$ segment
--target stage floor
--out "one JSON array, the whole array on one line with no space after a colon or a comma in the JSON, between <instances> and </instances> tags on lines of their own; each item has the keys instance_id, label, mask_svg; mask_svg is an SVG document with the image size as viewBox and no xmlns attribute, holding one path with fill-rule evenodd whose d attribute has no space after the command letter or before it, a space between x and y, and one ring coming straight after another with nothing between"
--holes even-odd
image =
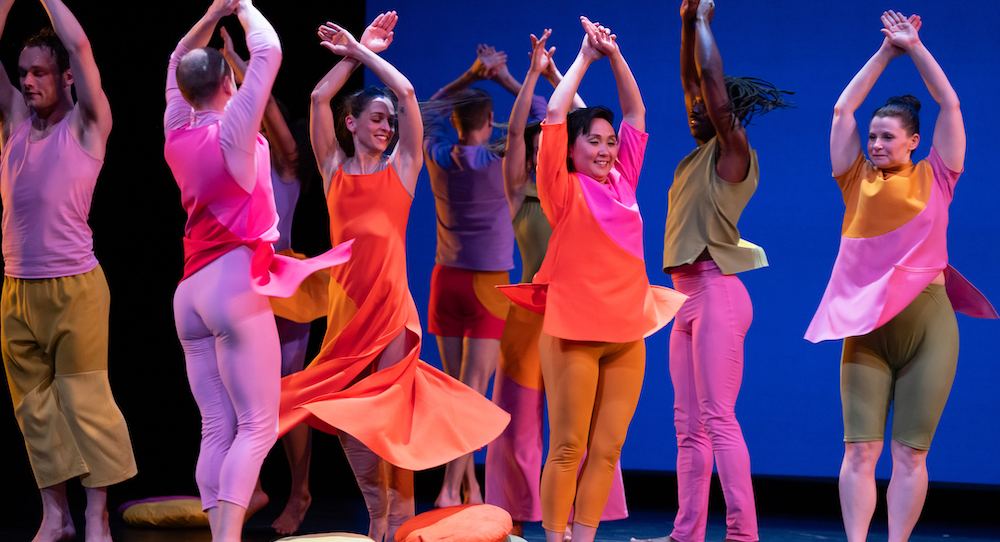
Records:
<instances>
[{"instance_id":1,"label":"stage floor","mask_svg":"<svg viewBox=\"0 0 1000 542\"><path fill-rule=\"evenodd\" d=\"M805 516L789 517L762 515L759 519L761 541L769 542L814 541L845 541L846 537L839 519L826 516L809 517ZM299 534L336 531L364 532L367 528L367 517L362 503L349 499L322 499L314 502ZM669 535L674 511L639 510L633 510L628 519L603 523L598 531L597 542L628 542L631 537L645 538ZM1000 539L1000 534L995 526L974 526L926 522L919 524L910 540L914 542L994 542ZM120 519L112 519L113 537L118 542L211 542L209 529L161 530L132 528L123 524ZM281 511L276 504L270 504L251 518L244 531L244 542L269 542L282 538L269 528L270 523ZM0 541L29 541L34 533L35 525L0 525ZM709 520L707 541L722 541L725 537L725 516L712 514ZM525 525L525 538L530 542L544 542L544 535L539 523ZM887 540L886 526L875 522L869 540L874 542ZM425 511L431 508L431 502L418 502L418 511ZM76 518L78 529L82 529L82 518ZM83 540L81 531L76 540Z\"/></svg>"}]
</instances>

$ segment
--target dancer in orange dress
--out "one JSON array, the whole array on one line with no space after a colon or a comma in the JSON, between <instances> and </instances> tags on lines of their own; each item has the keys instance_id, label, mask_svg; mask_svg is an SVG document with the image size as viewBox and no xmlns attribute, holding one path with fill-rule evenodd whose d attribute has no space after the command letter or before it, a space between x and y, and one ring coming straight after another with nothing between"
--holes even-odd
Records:
<instances>
[{"instance_id":1,"label":"dancer in orange dress","mask_svg":"<svg viewBox=\"0 0 1000 542\"><path fill-rule=\"evenodd\" d=\"M510 417L477 392L419 360L421 330L416 307L408 288L405 255L405 233L413 192L421 165L422 122L412 86L400 72L375 54L389 45L396 20L395 11L378 16L358 42L340 27L329 22L319 30L325 47L346 58L334 66L312 93L311 126L312 142L327 193L332 242L355 237L354 262L330 273L328 327L320 354L306 369L283 379L280 418L281 433L302 422L324 431L338 432L370 513L369 538L392 540L397 527L413 515L412 470L435 467L486 445L502 432ZM329 101L363 62L393 91L368 88L346 99L340 122L336 123ZM385 155L396 130L398 120L399 142L391 155Z\"/></svg>"}]
</instances>

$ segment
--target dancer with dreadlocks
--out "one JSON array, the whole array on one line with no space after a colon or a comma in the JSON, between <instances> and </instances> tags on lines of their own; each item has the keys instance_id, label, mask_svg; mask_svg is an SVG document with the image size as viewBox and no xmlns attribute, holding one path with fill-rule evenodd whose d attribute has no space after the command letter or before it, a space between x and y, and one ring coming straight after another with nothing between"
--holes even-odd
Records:
<instances>
[{"instance_id":1,"label":"dancer with dreadlocks","mask_svg":"<svg viewBox=\"0 0 1000 542\"><path fill-rule=\"evenodd\" d=\"M893 410L891 450L892 472L887 492L888 541L907 541L921 512L928 484L926 457L956 374L959 340L955 310L980 318L997 318L997 313L982 295L948 263L947 240L948 208L965 160L966 134L958 97L943 70L919 38L920 18L889 11L882 14L884 41L843 91L834 108L830 142L832 169L846 205L840 248L826 292L804 337L812 342L843 339L841 374L845 452L839 479L840 501L848 542L865 541L877 500L875 469L883 448L884 432L890 405ZM873 113L866 139L869 160L865 160L855 113L889 62L902 55L909 55L939 108L928 157L914 165L910 156L919 144L919 101L911 95L893 97Z\"/></svg>"},{"instance_id":2,"label":"dancer with dreadlocks","mask_svg":"<svg viewBox=\"0 0 1000 542\"><path fill-rule=\"evenodd\" d=\"M789 105L783 101L783 92L760 80L723 76L721 58L710 27L715 8L713 0L685 0L682 4L681 76L691 133L699 146L678 165L670 191L665 231L664 271L670 273L675 289L690 296L677 315L670 337L669 366L675 393L675 424L678 446L677 470L679 507L670 539L683 542L704 540L708 510L708 492L715 458L727 506L727 540L750 542L759 539L748 452L734 408L742 380L744 338L752 320L752 305L746 288L735 274L768 265L763 249L741 239L736 223L758 184L759 169L755 151L750 147L744 126L754 114Z\"/></svg>"}]
</instances>

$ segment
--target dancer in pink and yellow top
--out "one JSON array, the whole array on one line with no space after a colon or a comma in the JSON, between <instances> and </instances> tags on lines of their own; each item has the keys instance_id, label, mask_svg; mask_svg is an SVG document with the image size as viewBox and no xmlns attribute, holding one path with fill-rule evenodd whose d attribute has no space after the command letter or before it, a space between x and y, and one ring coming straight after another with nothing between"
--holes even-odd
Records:
<instances>
[{"instance_id":1,"label":"dancer in pink and yellow top","mask_svg":"<svg viewBox=\"0 0 1000 542\"><path fill-rule=\"evenodd\" d=\"M93 234L87 222L97 178L104 161L106 145L112 126L111 111L88 38L76 18L60 0L42 0L53 27L28 40L18 56L20 91L5 77L0 77L0 128L2 132L0 166L4 276L0 306L0 346L16 418L23 435L35 480L41 492L43 515L35 542L71 539L76 535L67 499L67 479L79 478L87 497L85 537L88 541L111 541L107 507L107 486L132 478L137 471L128 430L113 397L108 378L108 327L110 296L107 281L93 251ZM0 31L4 28L13 0L0 0Z\"/></svg>"},{"instance_id":2,"label":"dancer in pink and yellow top","mask_svg":"<svg viewBox=\"0 0 1000 542\"><path fill-rule=\"evenodd\" d=\"M542 207L553 229L543 263L531 283L501 288L515 302L544 316L539 348L550 419L550 447L541 483L543 525L548 542L561 542L571 507L575 511L572 538L575 542L592 542L606 503L623 442L639 397L645 365L645 338L669 322L686 297L667 288L651 287L645 272L641 218L635 194L645 148L645 109L637 84L610 30L580 17L586 33L579 54L550 99L540 141L536 182ZM613 115L604 107L591 107L567 114L583 76L591 63L607 55L617 82L624 119L617 134L612 126Z\"/></svg>"},{"instance_id":3,"label":"dancer in pink and yellow top","mask_svg":"<svg viewBox=\"0 0 1000 542\"><path fill-rule=\"evenodd\" d=\"M881 453L889 407L893 405L892 474L887 493L890 542L907 541L921 511L927 488L926 457L955 375L959 342L955 310L977 317L998 318L990 303L948 264L946 237L949 204L964 164L966 135L958 97L940 66L919 39L920 18L889 11L882 14L884 40L878 50L852 80L835 104L830 143L833 173L842 192L846 208L840 248L826 292L805 336L809 341L844 339L841 374L845 453L840 475L840 499L847 537L850 542L865 541L876 504L875 466ZM913 96L894 97L874 112L867 135L868 161L864 155L854 114L890 60L908 53L940 108L928 158L914 165L910 158L920 141L918 112L920 104Z\"/></svg>"},{"instance_id":4,"label":"dancer in pink and yellow top","mask_svg":"<svg viewBox=\"0 0 1000 542\"><path fill-rule=\"evenodd\" d=\"M280 44L273 28L249 0L217 0L182 39L171 56L167 71L165 126L165 156L180 189L182 204L188 214L184 240L185 256L184 275L174 294L175 323L185 355L189 382L202 416L202 440L196 474L203 507L208 513L214 541L239 541L243 522L264 456L277 439L280 389L280 347L273 314L267 296L291 296L300 281L315 270L347 261L349 242L309 261L274 255L272 244L278 240L277 217L271 185L268 144L258 131L281 58ZM235 13L245 31L250 57L240 90L236 90L233 74L220 51L206 46L220 18Z\"/></svg>"}]
</instances>

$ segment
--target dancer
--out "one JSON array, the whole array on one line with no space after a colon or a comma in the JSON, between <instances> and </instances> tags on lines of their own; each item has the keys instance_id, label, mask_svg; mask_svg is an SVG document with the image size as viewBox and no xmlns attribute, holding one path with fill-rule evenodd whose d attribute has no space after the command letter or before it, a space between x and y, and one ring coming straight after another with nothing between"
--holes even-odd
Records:
<instances>
[{"instance_id":1,"label":"dancer","mask_svg":"<svg viewBox=\"0 0 1000 542\"><path fill-rule=\"evenodd\" d=\"M293 215L302 186L300 181L297 143L290 130L282 108L272 94L268 98L263 118L263 131L270 145L271 181L278 218L279 239L273 245L275 250L284 253L291 252L291 236ZM311 495L308 482L311 453L311 428L301 423L281 438L291 473L291 490L285 508L271 526L280 534L293 534L297 531L311 503ZM275 316L281 351L281 377L303 369L311 324L307 322L298 322ZM242 85L247 66L246 61L236 53L233 41L223 26L219 31L225 46L220 50L233 72L236 84ZM266 503L268 499L258 483L255 492L259 501Z\"/></svg>"},{"instance_id":2,"label":"dancer","mask_svg":"<svg viewBox=\"0 0 1000 542\"><path fill-rule=\"evenodd\" d=\"M542 517L539 495L539 479L542 461L542 434L544 389L538 351L538 340L542 326L542 315L512 303L508 312L500 346L500 362L497 367L493 390L493 402L511 414L511 422L501 435L488 446L486 460L486 502L504 508L512 515L514 535L522 536L524 522L540 521ZM552 230L543 212L534 179L540 124L526 125L530 109L538 99L533 93L540 75L556 87L563 77L552 59L555 48L546 50L545 43L552 30L546 30L540 39L531 34L532 50L531 63L510 115L503 165L504 184L522 264L521 283L529 283L541 265ZM601 519L612 520L628 518L619 462L616 466L610 497ZM583 100L575 94L572 108L586 107Z\"/></svg>"},{"instance_id":3,"label":"dancer","mask_svg":"<svg viewBox=\"0 0 1000 542\"><path fill-rule=\"evenodd\" d=\"M318 83L312 94L311 131L313 147L327 194L333 243L352 236L357 239L355 255L349 264L332 270L329 295L328 327L320 354L305 370L288 376L282 381L281 432L303 421L320 430L338 433L368 507L370 522L368 536L379 542L393 540L396 529L414 514L412 470L437 466L487 444L500 433L510 417L474 391L419 360L420 326L417 311L407 285L404 238L410 206L421 164L422 123L413 87L397 69L376 55L392 42L396 12L378 15L359 42L339 26L329 22L319 29L322 45L344 58ZM348 97L336 121L329 102L361 63L368 67L391 91L371 87ZM389 156L385 155L395 135L398 121L398 143Z\"/></svg>"},{"instance_id":4,"label":"dancer","mask_svg":"<svg viewBox=\"0 0 1000 542\"><path fill-rule=\"evenodd\" d=\"M592 542L608 495L627 428L638 401L645 364L645 338L667 323L686 297L669 289L649 286L643 256L641 220L635 194L647 136L643 131L645 110L637 84L610 30L580 17L586 33L579 54L550 99L539 145L537 176L539 198L553 231L544 260L531 285L514 285L502 288L514 302L545 315L539 348L550 419L550 447L541 482L543 524L548 542L561 542L571 507L575 506L572 539L577 542ZM604 107L592 107L567 114L583 76L591 63L607 55L617 82L624 119L617 135L611 124L612 114ZM586 458L581 469L580 462L586 450ZM574 171L567 170L567 157Z\"/></svg>"},{"instance_id":5,"label":"dancer","mask_svg":"<svg viewBox=\"0 0 1000 542\"><path fill-rule=\"evenodd\" d=\"M882 14L884 40L878 50L844 89L835 106L830 143L833 171L846 205L840 248L828 287L805 336L812 342L844 338L841 374L845 451L839 482L842 514L849 542L865 541L876 504L875 466L881 453L889 406L893 404L892 473L887 493L889 542L907 541L923 507L928 479L925 459L955 376L959 344L955 310L977 317L998 318L991 304L947 262L946 235L949 205L965 159L966 135L958 97L940 66L918 37L921 18L888 11ZM873 113L867 137L868 161L864 155L854 114L890 60L908 54L940 108L928 157L914 165L910 157L919 144L919 103L914 96L893 97Z\"/></svg>"},{"instance_id":6,"label":"dancer","mask_svg":"<svg viewBox=\"0 0 1000 542\"><path fill-rule=\"evenodd\" d=\"M735 274L768 265L763 249L742 239L736 225L742 212L758 186L759 170L756 153L749 145L745 126L753 115L786 106L781 92L762 80L724 76L721 57L710 26L714 12L714 0L686 0L682 2L681 77L691 134L699 147L678 164L669 193L664 243L664 271L670 274L675 289L690 296L677 315L670 337L669 364L674 393L674 422L678 447L677 466L679 507L669 539L681 542L704 541L708 514L708 502L713 463L717 464L727 509L727 540L751 542L759 539L748 449L734 411L743 375L744 339L754 315L747 289Z\"/></svg>"},{"instance_id":7,"label":"dancer","mask_svg":"<svg viewBox=\"0 0 1000 542\"><path fill-rule=\"evenodd\" d=\"M277 218L271 186L268 145L258 132L281 57L280 43L272 27L249 0L215 0L204 15L179 42L168 63L165 118L165 156L180 189L182 204L186 210L184 275L174 294L175 323L185 355L189 383L202 416L202 441L196 472L203 507L208 513L214 541L238 541L256 481L264 457L277 438L277 415L280 392L280 349L274 319L266 294L285 297L292 293L300 280L312 271L346 261L346 245L306 262L274 255L272 244L278 239ZM241 88L237 92L232 73L219 50L205 47L222 17L235 13L245 31L250 58Z\"/></svg>"},{"instance_id":8,"label":"dancer","mask_svg":"<svg viewBox=\"0 0 1000 542\"><path fill-rule=\"evenodd\" d=\"M87 222L97 178L102 167L113 118L89 40L76 18L60 0L41 0L53 26L27 41L19 54L20 91L5 77L0 77L0 129L2 136L0 167L4 277L0 307L0 347L17 422L23 434L34 477L40 489L44 517L33 541L44 542L73 538L76 534L67 499L66 480L79 478L87 497L85 535L87 541L111 541L107 507L107 486L127 480L137 473L131 442L124 417L113 399L108 378L108 327L110 296L105 275L93 252L93 234ZM0 4L0 34L14 1L2 0Z\"/></svg>"},{"instance_id":9,"label":"dancer","mask_svg":"<svg viewBox=\"0 0 1000 542\"><path fill-rule=\"evenodd\" d=\"M480 44L474 64L457 79L439 90L424 109L428 117L424 148L433 193L435 197L437 221L437 251L432 275L428 322L428 331L436 336L445 372L485 395L499 356L500 340L509 303L494 287L509 284L509 271L513 266L514 233L510 223L504 188L501 156L489 145L493 129L493 104L488 92L468 85L489 78L516 96L522 85L507 70L505 53ZM473 458L470 454L447 464L441 490L435 504L443 507L467 502L482 503L483 497L475 473ZM535 97L531 102L533 120L540 120L544 113L545 101ZM457 145L446 136L449 120L457 132Z\"/></svg>"}]
</instances>

